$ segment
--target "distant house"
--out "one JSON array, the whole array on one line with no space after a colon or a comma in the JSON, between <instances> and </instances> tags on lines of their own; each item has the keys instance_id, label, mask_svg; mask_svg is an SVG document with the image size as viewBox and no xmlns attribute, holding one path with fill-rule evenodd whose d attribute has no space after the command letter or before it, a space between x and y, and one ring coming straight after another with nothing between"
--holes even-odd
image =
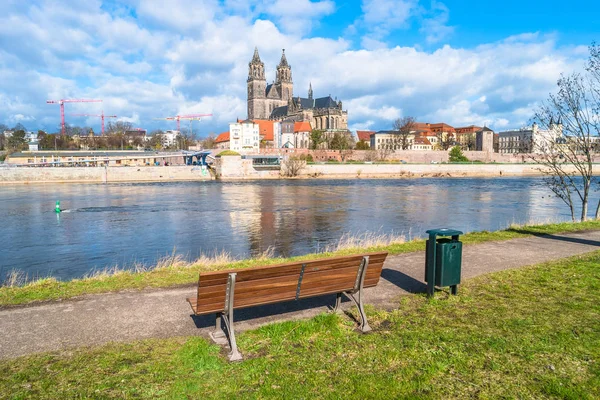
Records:
<instances>
[{"instance_id":1,"label":"distant house","mask_svg":"<svg viewBox=\"0 0 600 400\"><path fill-rule=\"evenodd\" d=\"M357 137L359 142L362 141L365 143L370 147L371 135L372 135L376 132L372 131L365 131L357 130Z\"/></svg>"},{"instance_id":2,"label":"distant house","mask_svg":"<svg viewBox=\"0 0 600 400\"><path fill-rule=\"evenodd\" d=\"M219 134L215 140L215 148L218 149L229 149L230 147L230 132L224 132L220 134Z\"/></svg>"},{"instance_id":3,"label":"distant house","mask_svg":"<svg viewBox=\"0 0 600 400\"><path fill-rule=\"evenodd\" d=\"M415 137L411 146L411 150L433 150L433 146L432 144L427 137Z\"/></svg>"}]
</instances>

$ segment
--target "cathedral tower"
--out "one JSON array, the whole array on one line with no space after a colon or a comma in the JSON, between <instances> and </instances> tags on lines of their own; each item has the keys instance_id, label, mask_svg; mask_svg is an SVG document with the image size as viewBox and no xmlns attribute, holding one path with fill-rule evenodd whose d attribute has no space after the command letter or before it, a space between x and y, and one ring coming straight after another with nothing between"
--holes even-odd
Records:
<instances>
[{"instance_id":1,"label":"cathedral tower","mask_svg":"<svg viewBox=\"0 0 600 400\"><path fill-rule=\"evenodd\" d=\"M291 67L288 63L285 54L285 49L283 49L281 59L279 64L277 67L276 80L275 84L277 87L280 94L282 103L287 104L289 100L293 98L293 87Z\"/></svg>"},{"instance_id":2,"label":"cathedral tower","mask_svg":"<svg viewBox=\"0 0 600 400\"><path fill-rule=\"evenodd\" d=\"M261 60L256 46L253 57L249 64L249 72L247 82L247 92L248 119L261 119L266 117L266 81L264 68L264 64Z\"/></svg>"}]
</instances>

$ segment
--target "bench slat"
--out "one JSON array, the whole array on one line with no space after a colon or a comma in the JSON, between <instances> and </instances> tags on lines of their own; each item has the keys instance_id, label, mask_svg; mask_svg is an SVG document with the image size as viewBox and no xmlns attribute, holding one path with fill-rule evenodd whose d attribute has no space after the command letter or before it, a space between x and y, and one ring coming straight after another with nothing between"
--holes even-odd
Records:
<instances>
[{"instance_id":1,"label":"bench slat","mask_svg":"<svg viewBox=\"0 0 600 400\"><path fill-rule=\"evenodd\" d=\"M226 284L230 272L236 272L236 283L234 299L234 309L242 308L296 299L296 293L298 281L303 263L305 268L300 290L299 298L303 298L352 290L354 286L359 266L363 258L363 254L357 255L318 260L306 261L236 270L218 271L203 273L199 275L197 298L188 300L195 314L204 314L224 311ZM387 256L386 252L364 254L370 257L363 287L375 286L379 281L384 262Z\"/></svg>"}]
</instances>

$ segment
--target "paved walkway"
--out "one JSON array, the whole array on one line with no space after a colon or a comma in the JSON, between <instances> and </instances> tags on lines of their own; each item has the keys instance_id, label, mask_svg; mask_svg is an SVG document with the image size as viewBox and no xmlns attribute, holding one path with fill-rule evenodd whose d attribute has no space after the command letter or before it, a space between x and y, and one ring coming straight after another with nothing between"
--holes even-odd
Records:
<instances>
[{"instance_id":1,"label":"paved walkway","mask_svg":"<svg viewBox=\"0 0 600 400\"><path fill-rule=\"evenodd\" d=\"M30 306L0 310L0 359L12 358L31 353L67 349L84 345L98 345L112 341L124 342L147 338L162 338L178 336L200 335L207 336L214 323L214 316L192 317L190 308L185 299L194 296L195 290L192 286L184 288L85 296L76 299ZM585 253L600 249L600 231L573 234L554 235L472 245L463 247L463 279L486 273L525 266ZM390 257L386 260L379 285L366 291L366 303L383 308L393 308L397 303L398 296L413 292L424 292L424 251ZM269 322L311 317L325 311L334 301L333 295L313 299L237 311L235 315L237 331L252 329ZM346 308L352 303L345 302Z\"/></svg>"}]
</instances>

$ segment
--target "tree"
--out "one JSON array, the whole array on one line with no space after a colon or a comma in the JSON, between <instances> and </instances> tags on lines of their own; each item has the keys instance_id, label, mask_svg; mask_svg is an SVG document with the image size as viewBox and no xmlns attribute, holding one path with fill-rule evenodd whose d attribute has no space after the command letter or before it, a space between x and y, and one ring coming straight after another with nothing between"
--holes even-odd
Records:
<instances>
[{"instance_id":1,"label":"tree","mask_svg":"<svg viewBox=\"0 0 600 400\"><path fill-rule=\"evenodd\" d=\"M540 166L540 170L546 175L545 182L554 194L566 203L570 210L572 220L576 221L575 212L577 199L581 209L580 220L587 220L589 196L593 175L593 166L594 144L600 134L600 47L593 42L589 48L590 54L583 73L574 73L567 76L561 75L557 82L557 93L551 95L535 112L534 120L546 134L536 136L531 146L533 153L530 158ZM595 219L600 218L600 200L596 206Z\"/></svg>"},{"instance_id":2,"label":"tree","mask_svg":"<svg viewBox=\"0 0 600 400\"><path fill-rule=\"evenodd\" d=\"M446 132L438 132L436 135L438 139L438 145L440 149L445 151L447 150L455 145L455 141L454 136L452 133Z\"/></svg>"},{"instance_id":3,"label":"tree","mask_svg":"<svg viewBox=\"0 0 600 400\"><path fill-rule=\"evenodd\" d=\"M398 131L397 135L393 135L392 142L392 149L394 150L398 149L405 150L409 149L410 145L410 134L414 131L415 125L415 118L408 116L396 119L393 124L393 130Z\"/></svg>"},{"instance_id":4,"label":"tree","mask_svg":"<svg viewBox=\"0 0 600 400\"><path fill-rule=\"evenodd\" d=\"M460 141L460 144L463 150L467 150L472 151L470 150L475 150L476 146L476 138L474 133L464 133Z\"/></svg>"},{"instance_id":5,"label":"tree","mask_svg":"<svg viewBox=\"0 0 600 400\"><path fill-rule=\"evenodd\" d=\"M163 136L164 132L160 130L156 130L151 133L151 137L149 141L148 142L149 147L155 150L162 150L163 148Z\"/></svg>"},{"instance_id":6,"label":"tree","mask_svg":"<svg viewBox=\"0 0 600 400\"><path fill-rule=\"evenodd\" d=\"M320 144L324 142L325 140L324 136L324 132L321 130L312 130L310 136L310 145L312 150L316 150Z\"/></svg>"},{"instance_id":7,"label":"tree","mask_svg":"<svg viewBox=\"0 0 600 400\"><path fill-rule=\"evenodd\" d=\"M105 131L107 135L118 134L118 133L123 134L125 134L125 132L133 129L133 126L131 122L120 121L112 122L114 121L109 121Z\"/></svg>"},{"instance_id":8,"label":"tree","mask_svg":"<svg viewBox=\"0 0 600 400\"><path fill-rule=\"evenodd\" d=\"M453 146L449 153L449 161L452 162L467 162L469 161L467 157L462 153L462 150L460 146Z\"/></svg>"},{"instance_id":9,"label":"tree","mask_svg":"<svg viewBox=\"0 0 600 400\"><path fill-rule=\"evenodd\" d=\"M202 140L201 141L201 145L203 149L212 149L215 147L216 141L216 137L214 133L210 133L207 137Z\"/></svg>"},{"instance_id":10,"label":"tree","mask_svg":"<svg viewBox=\"0 0 600 400\"><path fill-rule=\"evenodd\" d=\"M7 143L7 148L8 148L14 151L15 150L21 150L25 148L26 141L25 138L26 133L24 130L20 129L13 132L11 136L8 138Z\"/></svg>"},{"instance_id":11,"label":"tree","mask_svg":"<svg viewBox=\"0 0 600 400\"><path fill-rule=\"evenodd\" d=\"M342 162L346 162L346 158L352 154L351 145L348 135L340 132L336 132L333 136L331 143L329 148L333 150L337 150L339 151Z\"/></svg>"},{"instance_id":12,"label":"tree","mask_svg":"<svg viewBox=\"0 0 600 400\"><path fill-rule=\"evenodd\" d=\"M300 172L306 165L306 160L299 157L294 156L290 156L282 163L281 174L287 177L294 177L298 176Z\"/></svg>"},{"instance_id":13,"label":"tree","mask_svg":"<svg viewBox=\"0 0 600 400\"><path fill-rule=\"evenodd\" d=\"M355 149L358 150L368 150L370 149L370 145L365 141L364 140L360 140L360 141L356 143L356 145Z\"/></svg>"}]
</instances>

